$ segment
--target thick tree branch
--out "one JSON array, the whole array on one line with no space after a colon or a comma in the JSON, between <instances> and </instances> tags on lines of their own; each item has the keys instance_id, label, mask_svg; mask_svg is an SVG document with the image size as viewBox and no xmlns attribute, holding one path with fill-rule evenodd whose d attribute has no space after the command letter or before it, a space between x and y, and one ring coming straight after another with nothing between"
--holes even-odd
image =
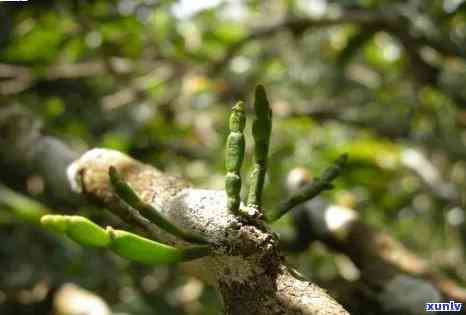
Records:
<instances>
[{"instance_id":1,"label":"thick tree branch","mask_svg":"<svg viewBox=\"0 0 466 315\"><path fill-rule=\"evenodd\" d=\"M286 271L277 247L277 240L258 222L243 222L227 209L225 192L192 188L180 179L168 176L150 166L138 162L116 151L101 149L95 149L88 152L70 166L68 175L73 187L91 199L98 201L110 209L118 208L117 199L109 185L108 170L110 166L116 167L123 177L145 201L161 211L163 216L184 230L208 238L209 242L215 244L215 254L211 257L201 259L193 263L199 276L203 278L209 277L211 281L220 291L227 314L242 314L247 311L251 314L315 314L324 311L328 314L347 314L322 291L313 285L294 278ZM160 231L159 238L174 245L183 246L183 242Z\"/></svg>"},{"instance_id":2,"label":"thick tree branch","mask_svg":"<svg viewBox=\"0 0 466 315\"><path fill-rule=\"evenodd\" d=\"M464 303L466 302L466 289L459 286L452 281L435 272L427 262L410 251L398 241L389 235L374 228L362 222L355 210L337 206L329 205L321 200L316 199L307 203L293 211L294 220L297 230L298 242L288 243L290 250L301 250L307 247L310 242L314 240L321 241L331 248L347 255L360 270L362 280L375 292L379 292L380 298L389 292L395 295L397 286L399 294L394 298L403 299L402 295L407 293L402 289L404 284L411 283L411 290L419 290L419 299L429 302L435 299L455 300ZM403 307L408 308L413 307L415 303L421 301L414 299ZM386 301L380 300L379 303L393 304L393 301ZM429 286L431 286L431 290L423 290Z\"/></svg>"},{"instance_id":3,"label":"thick tree branch","mask_svg":"<svg viewBox=\"0 0 466 315\"><path fill-rule=\"evenodd\" d=\"M1 144L7 144L11 147L2 146L0 161L11 166L13 171L19 171L25 175L31 171L43 176L48 192L67 204L67 197L78 198L72 203L76 205L83 201L75 193L71 192L71 188L96 204L104 206L113 211L121 209L120 200L114 193L109 182L108 171L113 165L144 201L159 209L166 218L184 230L205 236L213 245L214 255L190 262L188 267L199 277L209 282L217 288L222 298L226 314L264 314L342 315L348 313L321 289L311 283L295 278L283 264L283 259L279 251L277 240L260 221L249 220L246 222L227 211L226 192L192 188L181 179L164 174L149 165L143 164L117 151L98 149L91 150L72 163L75 153L56 139L45 136L40 132L40 128L25 128L37 125L32 118L16 109L15 117L8 111L0 113ZM171 244L183 246L185 242L157 229L157 237ZM11 117L22 118L15 120L29 123L11 123Z\"/></svg>"}]
</instances>

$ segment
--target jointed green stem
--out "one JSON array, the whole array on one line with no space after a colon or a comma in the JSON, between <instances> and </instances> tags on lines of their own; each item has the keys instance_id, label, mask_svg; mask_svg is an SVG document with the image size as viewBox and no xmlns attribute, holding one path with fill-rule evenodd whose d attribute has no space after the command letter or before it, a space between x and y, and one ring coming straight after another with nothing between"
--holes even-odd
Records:
<instances>
[{"instance_id":1,"label":"jointed green stem","mask_svg":"<svg viewBox=\"0 0 466 315\"><path fill-rule=\"evenodd\" d=\"M165 218L156 208L140 199L137 194L120 176L116 168L110 166L109 173L110 180L115 191L120 198L130 206L140 212L142 216L146 218L153 223L165 231L179 237L184 240L194 243L206 244L208 242L200 236L189 233L176 226Z\"/></svg>"},{"instance_id":2,"label":"jointed green stem","mask_svg":"<svg viewBox=\"0 0 466 315\"><path fill-rule=\"evenodd\" d=\"M225 188L227 195L227 206L230 211L234 213L238 213L240 204L241 180L240 170L244 159L245 143L243 132L245 127L245 120L246 122L244 107L242 102L238 102L232 109L230 116L229 125L230 132L227 139L225 157L225 166L227 172L225 182Z\"/></svg>"},{"instance_id":3,"label":"jointed green stem","mask_svg":"<svg viewBox=\"0 0 466 315\"><path fill-rule=\"evenodd\" d=\"M298 205L313 198L319 194L323 191L328 190L332 188L331 182L340 175L346 163L348 158L347 154L343 154L329 167L325 169L321 177L316 179L302 188L297 192L293 194L285 200L279 204L278 208L275 213L270 214L267 218L267 221L272 222L277 220L293 208Z\"/></svg>"},{"instance_id":4,"label":"jointed green stem","mask_svg":"<svg viewBox=\"0 0 466 315\"><path fill-rule=\"evenodd\" d=\"M10 210L14 215L16 217L20 219L34 224L38 223L40 219L43 215L47 214L48 210L44 206L38 202L26 196L16 192L0 184L0 204L6 205L6 209Z\"/></svg>"},{"instance_id":5,"label":"jointed green stem","mask_svg":"<svg viewBox=\"0 0 466 315\"><path fill-rule=\"evenodd\" d=\"M267 162L269 147L272 124L272 113L266 94L264 87L261 85L257 85L255 92L255 98L254 107L256 116L253 123L252 129L253 137L255 142L254 153L254 167L250 175L249 191L248 196L248 207L252 207L257 209L261 208L262 191L263 189L267 167Z\"/></svg>"},{"instance_id":6,"label":"jointed green stem","mask_svg":"<svg viewBox=\"0 0 466 315\"><path fill-rule=\"evenodd\" d=\"M52 215L46 215L42 217L41 222L45 227L57 233L64 234L81 245L95 247L108 248L117 254L132 261L148 264L170 264L194 259L206 256L210 254L210 249L207 245L193 246L180 249L151 240L123 230L116 230L109 227L104 229L88 219L80 216Z\"/></svg>"}]
</instances>

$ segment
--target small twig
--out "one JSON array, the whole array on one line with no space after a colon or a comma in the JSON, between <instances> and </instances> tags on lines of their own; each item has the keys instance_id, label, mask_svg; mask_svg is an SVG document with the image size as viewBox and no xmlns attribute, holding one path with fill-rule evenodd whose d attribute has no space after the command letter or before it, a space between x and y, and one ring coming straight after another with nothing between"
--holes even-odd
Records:
<instances>
[{"instance_id":1,"label":"small twig","mask_svg":"<svg viewBox=\"0 0 466 315\"><path fill-rule=\"evenodd\" d=\"M112 213L131 226L138 227L142 229L150 238L155 240L159 240L160 233L150 221L139 213L139 212L130 206L119 197L115 205L111 210Z\"/></svg>"},{"instance_id":2,"label":"small twig","mask_svg":"<svg viewBox=\"0 0 466 315\"><path fill-rule=\"evenodd\" d=\"M200 236L189 233L176 226L168 220L156 209L151 205L141 200L134 190L120 177L115 167L110 167L109 172L110 180L119 198L126 202L131 209L132 207L134 212L139 212L144 217L165 231L180 238L189 242L204 244L208 242Z\"/></svg>"},{"instance_id":3,"label":"small twig","mask_svg":"<svg viewBox=\"0 0 466 315\"><path fill-rule=\"evenodd\" d=\"M343 154L329 167L325 170L320 178L318 178L311 182L282 202L281 202L276 210L276 212L267 217L267 221L272 222L277 220L289 211L298 205L315 197L324 191L333 188L331 182L339 176L343 169L346 163L348 158L347 154Z\"/></svg>"}]
</instances>

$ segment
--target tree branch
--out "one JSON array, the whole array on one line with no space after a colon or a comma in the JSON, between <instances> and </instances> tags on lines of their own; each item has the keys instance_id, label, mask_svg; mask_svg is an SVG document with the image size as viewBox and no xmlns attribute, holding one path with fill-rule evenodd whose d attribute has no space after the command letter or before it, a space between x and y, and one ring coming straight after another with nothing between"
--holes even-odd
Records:
<instances>
[{"instance_id":1,"label":"tree branch","mask_svg":"<svg viewBox=\"0 0 466 315\"><path fill-rule=\"evenodd\" d=\"M245 222L230 213L227 208L226 192L193 188L181 179L167 175L148 165L139 162L119 152L105 149L96 149L89 151L71 163L76 154L56 139L43 135L38 128L28 128L23 124L11 123L11 117L1 111L0 116L1 141L12 146L0 151L0 162L7 162L16 171L26 173L32 170L43 176L49 192L66 202L66 197L76 196L71 189L98 205L103 205L113 211L120 208L119 199L114 193L109 182L108 170L112 166L116 168L123 178L145 202L160 210L163 216L184 230L194 234L202 235L214 244L212 256L190 262L188 267L199 277L214 285L220 293L226 314L231 315L253 314L260 315L280 314L327 315L342 315L348 313L321 289L311 283L295 278L283 264L283 259L280 253L277 240L260 221L249 220ZM181 240L169 235L161 230L157 230L157 238L174 245L183 245ZM16 114L28 121L30 126L36 125L30 116ZM53 189L64 190L67 194L52 193ZM51 162L58 167L52 168Z\"/></svg>"},{"instance_id":2,"label":"tree branch","mask_svg":"<svg viewBox=\"0 0 466 315\"><path fill-rule=\"evenodd\" d=\"M214 63L210 70L210 74L215 74L222 70L230 61L244 46L253 41L269 37L283 31L289 31L295 34L301 34L311 29L348 24L354 24L366 29L370 29L378 31L384 31L398 39L404 48L408 57L415 79L423 85L432 85L437 87L442 90L439 80L440 69L437 67L426 62L421 56L420 51L423 46L428 46L437 51L444 56L449 57L466 58L466 51L451 41L447 37L440 40L431 38L424 35L415 35L411 32L412 24L409 20L395 11L389 11L385 12L362 9L352 9L343 11L338 17L316 19L307 17L288 19L274 25L256 29L230 47L222 58ZM466 108L466 100L459 93L453 92L447 93L460 108Z\"/></svg>"},{"instance_id":3,"label":"tree branch","mask_svg":"<svg viewBox=\"0 0 466 315\"><path fill-rule=\"evenodd\" d=\"M348 256L360 270L362 279L374 292L378 292L382 297L385 293L395 294L395 298L402 299L402 295L407 293L401 289L406 281L412 283L411 290L420 292L418 298L426 302L431 302L436 298L442 297L446 300L453 300L464 303L466 302L466 289L459 286L452 281L435 272L428 263L411 252L399 242L386 233L377 230L361 221L357 213L351 209L327 204L321 200L315 199L292 211L297 232L299 243L289 243L291 249L300 250L306 248L313 239L321 241L331 248ZM417 302L423 302L413 298L405 308L414 307ZM378 302L394 305L393 301L386 301L381 300ZM427 290L422 290L429 286L435 289ZM410 282L410 278L418 280ZM398 287L398 296L396 293ZM391 291L395 289L395 293Z\"/></svg>"}]
</instances>

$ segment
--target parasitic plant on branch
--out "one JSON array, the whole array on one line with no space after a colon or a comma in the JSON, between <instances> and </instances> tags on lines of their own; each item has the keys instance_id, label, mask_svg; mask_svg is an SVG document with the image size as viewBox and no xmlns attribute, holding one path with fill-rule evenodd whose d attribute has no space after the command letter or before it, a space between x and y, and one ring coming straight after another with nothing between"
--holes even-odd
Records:
<instances>
[{"instance_id":1,"label":"parasitic plant on branch","mask_svg":"<svg viewBox=\"0 0 466 315\"><path fill-rule=\"evenodd\" d=\"M338 315L349 314L324 291L315 285L296 276L296 272L287 267L280 251L278 237L268 228L268 223L275 221L297 205L316 196L322 191L331 188L331 182L338 176L346 162L346 156L340 157L322 176L281 203L274 209L267 211L262 207L262 193L265 181L272 123L272 112L264 87L258 86L255 91L255 116L252 128L252 133L255 145L253 169L249 177L249 189L247 202L241 202L241 168L245 153L245 140L244 135L246 116L243 103L239 102L233 107L229 121L229 133L226 144L225 165L226 170L225 191L220 191L194 188L179 178L169 176L150 166L137 161L117 151L102 149L90 150L69 166L67 172L71 187L94 202L107 208L129 223L142 229L145 235L138 235L128 231L101 227L84 217L63 215L44 215L41 221L44 226L54 231L65 235L82 245L106 248L129 260L153 265L183 262L191 272L215 287L220 294L226 315L248 314L267 315L273 314Z\"/></svg>"}]
</instances>

